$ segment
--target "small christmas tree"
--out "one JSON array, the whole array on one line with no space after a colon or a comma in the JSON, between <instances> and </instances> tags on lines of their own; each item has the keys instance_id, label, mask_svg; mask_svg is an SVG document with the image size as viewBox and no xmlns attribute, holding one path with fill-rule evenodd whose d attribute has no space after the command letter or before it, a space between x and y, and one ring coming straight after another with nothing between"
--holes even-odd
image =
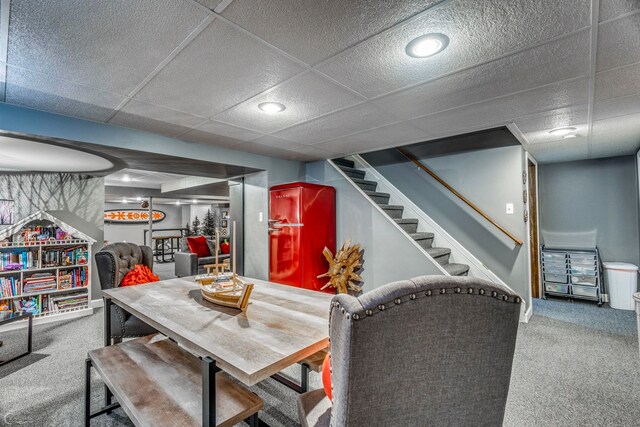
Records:
<instances>
[{"instance_id":1,"label":"small christmas tree","mask_svg":"<svg viewBox=\"0 0 640 427\"><path fill-rule=\"evenodd\" d=\"M191 234L191 231L189 222L187 222L185 226L186 234L188 236L192 235Z\"/></svg>"},{"instance_id":2,"label":"small christmas tree","mask_svg":"<svg viewBox=\"0 0 640 427\"><path fill-rule=\"evenodd\" d=\"M198 217L199 216L195 216L194 221L193 219L191 230L193 235L196 236L200 235L201 230L200 228L201 222Z\"/></svg>"},{"instance_id":3,"label":"small christmas tree","mask_svg":"<svg viewBox=\"0 0 640 427\"><path fill-rule=\"evenodd\" d=\"M203 220L202 229L202 234L206 236L210 236L214 235L215 231L215 220L213 215L212 214L210 208L205 215Z\"/></svg>"}]
</instances>

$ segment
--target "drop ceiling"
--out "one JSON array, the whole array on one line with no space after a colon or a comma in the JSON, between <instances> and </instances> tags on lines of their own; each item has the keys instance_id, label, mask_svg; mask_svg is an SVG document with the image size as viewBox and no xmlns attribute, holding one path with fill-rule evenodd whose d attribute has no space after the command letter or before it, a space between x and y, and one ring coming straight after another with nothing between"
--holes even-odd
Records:
<instances>
[{"instance_id":1,"label":"drop ceiling","mask_svg":"<svg viewBox=\"0 0 640 427\"><path fill-rule=\"evenodd\" d=\"M265 1L243 0L137 0L133 2L90 2L78 0L59 0L54 8L42 0L0 0L0 81L7 80L0 99L12 104L148 131L192 142L299 160L313 160L436 139L509 124L538 161L550 162L633 154L640 146L640 0L427 0L347 1L281 0ZM405 45L415 37L432 32L444 33L451 39L447 49L431 58L413 58L405 55ZM266 101L282 102L288 108L274 116L261 112L256 105ZM549 134L550 129L563 126L576 126L578 137L568 140Z\"/></svg>"}]
</instances>

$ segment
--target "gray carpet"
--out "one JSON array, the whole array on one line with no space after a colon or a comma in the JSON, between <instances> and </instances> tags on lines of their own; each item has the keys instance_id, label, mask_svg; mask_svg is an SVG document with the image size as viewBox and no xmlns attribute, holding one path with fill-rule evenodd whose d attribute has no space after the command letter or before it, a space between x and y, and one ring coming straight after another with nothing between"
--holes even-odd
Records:
<instances>
[{"instance_id":1,"label":"gray carpet","mask_svg":"<svg viewBox=\"0 0 640 427\"><path fill-rule=\"evenodd\" d=\"M504 426L640 426L640 367L634 313L596 307L595 305L560 301L536 301L531 322L520 325L510 392ZM101 310L92 316L60 323L37 326L34 331L34 354L0 368L0 414L9 414L8 421L23 426L82 426L83 394L83 363L88 350L101 346ZM295 393L270 379L254 389L267 403L262 418L273 426L296 426ZM18 351L26 335L25 329L0 334L5 344L0 355ZM100 416L92 421L92 426L131 426L129 419L119 410L109 416ZM101 384L95 376L93 382L94 407L99 406L102 390ZM319 376L313 373L312 388L320 387ZM298 373L295 367L289 372L294 376ZM0 415L0 426L5 425Z\"/></svg>"}]
</instances>

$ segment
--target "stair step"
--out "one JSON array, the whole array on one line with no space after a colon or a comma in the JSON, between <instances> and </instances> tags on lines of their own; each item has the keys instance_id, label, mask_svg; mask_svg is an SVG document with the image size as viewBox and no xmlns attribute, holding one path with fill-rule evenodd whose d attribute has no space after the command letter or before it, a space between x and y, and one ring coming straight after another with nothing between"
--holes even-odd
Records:
<instances>
[{"instance_id":1,"label":"stair step","mask_svg":"<svg viewBox=\"0 0 640 427\"><path fill-rule=\"evenodd\" d=\"M394 219L397 218L401 218L403 213L404 207L405 206L397 205L391 205L381 204L383 205L379 205L390 217Z\"/></svg>"},{"instance_id":2,"label":"stair step","mask_svg":"<svg viewBox=\"0 0 640 427\"><path fill-rule=\"evenodd\" d=\"M361 170L349 167L343 166L339 166L340 168L348 177L353 178L364 179L366 172Z\"/></svg>"},{"instance_id":3,"label":"stair step","mask_svg":"<svg viewBox=\"0 0 640 427\"><path fill-rule=\"evenodd\" d=\"M450 256L451 249L447 248L435 248L431 247L433 248L426 249L427 253L431 256L441 265L448 264Z\"/></svg>"},{"instance_id":4,"label":"stair step","mask_svg":"<svg viewBox=\"0 0 640 427\"><path fill-rule=\"evenodd\" d=\"M410 234L413 233L417 233L418 219L412 218L401 218L399 219L395 219L396 223L405 231Z\"/></svg>"},{"instance_id":5,"label":"stair step","mask_svg":"<svg viewBox=\"0 0 640 427\"><path fill-rule=\"evenodd\" d=\"M443 267L447 272L453 276L468 276L469 266L465 264L453 263L449 263L445 265L443 265Z\"/></svg>"},{"instance_id":6,"label":"stair step","mask_svg":"<svg viewBox=\"0 0 640 427\"><path fill-rule=\"evenodd\" d=\"M377 182L375 181L363 180L365 179L352 178L352 181L358 185L362 190L367 191L375 191L377 187Z\"/></svg>"},{"instance_id":7,"label":"stair step","mask_svg":"<svg viewBox=\"0 0 640 427\"><path fill-rule=\"evenodd\" d=\"M388 204L390 196L390 194L389 193L385 193L372 191L365 191L365 192L375 203L380 204Z\"/></svg>"},{"instance_id":8,"label":"stair step","mask_svg":"<svg viewBox=\"0 0 640 427\"><path fill-rule=\"evenodd\" d=\"M337 159L333 159L333 161L336 165L343 166L351 168L354 168L355 164L353 161L347 159L341 158L335 158Z\"/></svg>"},{"instance_id":9,"label":"stair step","mask_svg":"<svg viewBox=\"0 0 640 427\"><path fill-rule=\"evenodd\" d=\"M432 248L433 238L434 238L434 234L429 232L420 232L418 233L410 233L410 235L421 247L425 249L429 249Z\"/></svg>"}]
</instances>

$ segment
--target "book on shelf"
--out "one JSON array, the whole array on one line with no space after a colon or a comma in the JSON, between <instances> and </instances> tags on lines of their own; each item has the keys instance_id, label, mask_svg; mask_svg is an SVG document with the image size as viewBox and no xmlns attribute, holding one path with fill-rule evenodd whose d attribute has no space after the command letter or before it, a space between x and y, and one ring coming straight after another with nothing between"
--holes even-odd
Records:
<instances>
[{"instance_id":1,"label":"book on shelf","mask_svg":"<svg viewBox=\"0 0 640 427\"><path fill-rule=\"evenodd\" d=\"M0 253L0 271L18 270L25 269L36 268L38 264L37 253L38 252L26 250L27 251L19 251L4 252Z\"/></svg>"},{"instance_id":2,"label":"book on shelf","mask_svg":"<svg viewBox=\"0 0 640 427\"><path fill-rule=\"evenodd\" d=\"M40 315L58 311L74 309L88 307L88 293L80 293L82 294L59 295L57 296L45 294L28 297L20 298L13 301L13 311L24 313L29 312L35 315ZM11 306L7 306L8 310L11 310Z\"/></svg>"},{"instance_id":3,"label":"book on shelf","mask_svg":"<svg viewBox=\"0 0 640 427\"><path fill-rule=\"evenodd\" d=\"M76 268L64 270L60 270L59 274L60 284L60 288L64 289L82 287L86 287L88 283L87 280L87 269L84 267L76 267ZM62 288L63 280L66 288Z\"/></svg>"},{"instance_id":4,"label":"book on shelf","mask_svg":"<svg viewBox=\"0 0 640 427\"><path fill-rule=\"evenodd\" d=\"M27 294L30 293L37 293L54 290L58 289L57 284L56 276L48 271L44 273L36 273L24 279L23 288L23 293Z\"/></svg>"},{"instance_id":5,"label":"book on shelf","mask_svg":"<svg viewBox=\"0 0 640 427\"><path fill-rule=\"evenodd\" d=\"M49 249L43 250L42 259L42 267L54 267L76 265L82 265L87 264L88 253L86 244L74 247Z\"/></svg>"},{"instance_id":6,"label":"book on shelf","mask_svg":"<svg viewBox=\"0 0 640 427\"><path fill-rule=\"evenodd\" d=\"M77 308L88 307L88 295L85 293L81 293L79 294L75 294L60 296L49 296L49 308L51 311L66 310Z\"/></svg>"},{"instance_id":7,"label":"book on shelf","mask_svg":"<svg viewBox=\"0 0 640 427\"><path fill-rule=\"evenodd\" d=\"M20 295L22 292L21 287L21 283L19 279L15 277L2 277L0 280L0 299Z\"/></svg>"}]
</instances>

